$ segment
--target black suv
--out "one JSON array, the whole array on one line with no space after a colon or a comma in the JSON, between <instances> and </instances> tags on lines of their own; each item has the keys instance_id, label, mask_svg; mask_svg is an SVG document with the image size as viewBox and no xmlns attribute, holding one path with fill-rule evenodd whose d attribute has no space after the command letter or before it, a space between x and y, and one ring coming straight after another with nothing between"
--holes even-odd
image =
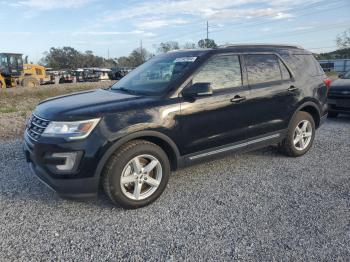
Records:
<instances>
[{"instance_id":1,"label":"black suv","mask_svg":"<svg viewBox=\"0 0 350 262\"><path fill-rule=\"evenodd\" d=\"M127 208L142 207L156 200L166 187L170 171L200 161L234 151L252 150L277 143L287 155L296 157L304 154L311 148L316 130L326 117L328 85L323 71L311 53L299 47L284 45L241 45L237 46L225 46L213 49L189 50L170 52L155 57L134 70L110 88L77 93L50 99L39 104L27 124L24 147L26 158L35 174L50 187L65 197L82 197L96 195L101 186L113 202Z\"/></svg>"}]
</instances>

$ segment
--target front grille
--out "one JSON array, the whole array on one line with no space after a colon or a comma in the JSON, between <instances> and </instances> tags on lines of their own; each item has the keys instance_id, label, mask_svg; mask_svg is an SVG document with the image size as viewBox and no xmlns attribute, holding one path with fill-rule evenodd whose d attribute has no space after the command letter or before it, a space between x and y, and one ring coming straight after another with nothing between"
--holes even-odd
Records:
<instances>
[{"instance_id":1,"label":"front grille","mask_svg":"<svg viewBox=\"0 0 350 262\"><path fill-rule=\"evenodd\" d=\"M42 134L45 130L48 125L49 125L50 121L40 118L33 114L30 118L28 122L26 131L30 138L36 141L40 138Z\"/></svg>"}]
</instances>

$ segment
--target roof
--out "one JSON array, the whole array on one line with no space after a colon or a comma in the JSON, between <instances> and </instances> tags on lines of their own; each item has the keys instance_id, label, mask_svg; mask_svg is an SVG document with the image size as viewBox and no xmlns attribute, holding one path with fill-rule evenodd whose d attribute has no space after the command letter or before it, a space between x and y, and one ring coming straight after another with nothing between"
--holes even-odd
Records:
<instances>
[{"instance_id":1,"label":"roof","mask_svg":"<svg viewBox=\"0 0 350 262\"><path fill-rule=\"evenodd\" d=\"M21 55L21 56L24 54L18 53L0 53L0 54L11 55Z\"/></svg>"},{"instance_id":2,"label":"roof","mask_svg":"<svg viewBox=\"0 0 350 262\"><path fill-rule=\"evenodd\" d=\"M295 45L279 44L261 44L259 43L255 44L249 43L251 44L232 44L222 45L217 48L289 48L300 49L304 49L300 46Z\"/></svg>"}]
</instances>

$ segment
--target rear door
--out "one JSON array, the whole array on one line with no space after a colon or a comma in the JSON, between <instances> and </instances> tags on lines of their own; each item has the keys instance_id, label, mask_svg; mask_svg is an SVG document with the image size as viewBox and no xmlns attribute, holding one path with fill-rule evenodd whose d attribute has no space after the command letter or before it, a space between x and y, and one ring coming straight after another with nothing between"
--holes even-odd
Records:
<instances>
[{"instance_id":1,"label":"rear door","mask_svg":"<svg viewBox=\"0 0 350 262\"><path fill-rule=\"evenodd\" d=\"M249 138L265 135L271 133L275 133L288 127L288 121L297 103L300 92L294 80L290 71L278 55L266 53L260 54L248 54L244 55L244 61L246 69L248 85L251 91L248 103L249 105L247 114L250 116L250 123L248 133Z\"/></svg>"}]
</instances>

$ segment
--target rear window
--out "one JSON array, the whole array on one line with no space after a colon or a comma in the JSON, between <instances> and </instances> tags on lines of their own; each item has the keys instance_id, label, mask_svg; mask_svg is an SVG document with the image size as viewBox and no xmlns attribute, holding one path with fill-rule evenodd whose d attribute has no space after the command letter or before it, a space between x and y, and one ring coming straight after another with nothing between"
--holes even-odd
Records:
<instances>
[{"instance_id":1,"label":"rear window","mask_svg":"<svg viewBox=\"0 0 350 262\"><path fill-rule=\"evenodd\" d=\"M316 60L312 54L296 54L289 56L287 59L289 63L288 64L294 72L295 71L301 73L306 73L311 76L320 76L324 75L324 72L321 66L317 60Z\"/></svg>"}]
</instances>

